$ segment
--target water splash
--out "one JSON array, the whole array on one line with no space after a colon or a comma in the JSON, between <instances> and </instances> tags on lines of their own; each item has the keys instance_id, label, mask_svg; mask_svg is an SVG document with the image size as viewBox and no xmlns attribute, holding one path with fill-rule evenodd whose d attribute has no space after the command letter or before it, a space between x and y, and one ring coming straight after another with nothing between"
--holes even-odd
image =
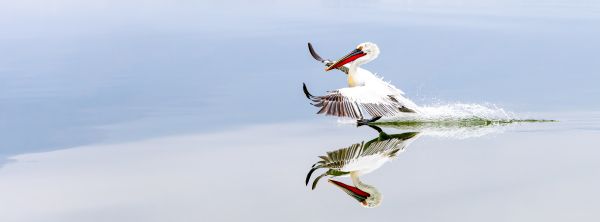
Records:
<instances>
[{"instance_id":1,"label":"water splash","mask_svg":"<svg viewBox=\"0 0 600 222\"><path fill-rule=\"evenodd\" d=\"M378 122L370 123L382 127L393 128L405 131L417 131L424 135L446 138L459 139L464 139L484 136L486 135L502 133L509 129L509 125L520 123L545 122L555 122L554 120L550 120L526 118L492 104L480 105L482 104L472 104L457 103L453 104L444 104L423 106L419 108L417 113L404 113L395 117L382 118ZM339 119L338 122L342 124L356 124L356 120L344 119Z\"/></svg>"},{"instance_id":2,"label":"water splash","mask_svg":"<svg viewBox=\"0 0 600 222\"><path fill-rule=\"evenodd\" d=\"M390 126L398 128L411 129L451 128L472 128L505 125L516 123L547 122L557 122L554 120L527 118L523 116L503 109L493 104L476 104L456 103L452 104L428 105L419 107L418 113L403 113L397 116L391 117L385 117L371 124L386 126ZM337 123L344 124L356 124L356 120L345 118L339 118Z\"/></svg>"},{"instance_id":3,"label":"water splash","mask_svg":"<svg viewBox=\"0 0 600 222\"><path fill-rule=\"evenodd\" d=\"M404 114L394 117L384 119L383 122L431 122L464 121L472 121L481 120L498 122L518 120L517 115L511 112L505 111L504 109L492 104L491 105L471 104L457 103L455 104L448 104L424 106L420 107L417 113L413 114Z\"/></svg>"},{"instance_id":4,"label":"water splash","mask_svg":"<svg viewBox=\"0 0 600 222\"><path fill-rule=\"evenodd\" d=\"M443 122L392 122L374 123L379 126L386 128L392 128L404 131L416 131L423 135L441 138L460 139L464 139L480 137L493 134L501 134L508 130L512 125L508 123L485 121L445 121Z\"/></svg>"}]
</instances>

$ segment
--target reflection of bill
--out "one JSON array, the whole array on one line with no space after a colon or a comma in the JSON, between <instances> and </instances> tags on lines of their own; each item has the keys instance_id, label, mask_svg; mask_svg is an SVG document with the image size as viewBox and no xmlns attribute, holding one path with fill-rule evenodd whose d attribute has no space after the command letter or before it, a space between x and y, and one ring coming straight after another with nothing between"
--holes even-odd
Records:
<instances>
[{"instance_id":1,"label":"reflection of bill","mask_svg":"<svg viewBox=\"0 0 600 222\"><path fill-rule=\"evenodd\" d=\"M348 147L329 152L324 156L320 156L321 160L313 165L306 178L307 186L313 172L318 169L324 168L328 170L316 178L313 182L312 189L314 189L321 178L327 176L331 178L336 177L350 177L354 186L349 185L342 182L331 179L327 180L358 201L365 207L376 207L380 205L382 198L381 193L373 186L361 182L359 176L369 173L377 169L390 160L396 157L399 153L404 151L408 144L418 138L419 132L410 132L399 134L388 135L378 127L368 125L379 132L379 136L367 142L356 143Z\"/></svg>"}]
</instances>

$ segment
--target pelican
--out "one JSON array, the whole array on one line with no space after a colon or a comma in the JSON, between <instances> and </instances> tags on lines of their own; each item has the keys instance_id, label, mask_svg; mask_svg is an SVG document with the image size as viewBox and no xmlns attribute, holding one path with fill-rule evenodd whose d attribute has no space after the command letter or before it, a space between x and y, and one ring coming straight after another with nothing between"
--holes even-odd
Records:
<instances>
[{"instance_id":1,"label":"pelican","mask_svg":"<svg viewBox=\"0 0 600 222\"><path fill-rule=\"evenodd\" d=\"M312 189L314 190L318 182L322 177L329 176L328 181L358 201L364 207L371 208L379 206L382 200L382 195L374 186L363 183L359 177L377 169L387 162L396 157L399 153L403 152L408 145L417 138L418 132L410 132L399 134L389 135L382 131L379 127L368 125L379 132L379 136L376 138L367 142L356 143L348 147L329 152L324 156L320 156L321 160L314 164L307 175L305 183L308 185L312 173L319 169L324 168L328 170L313 180ZM330 179L334 177L350 177L354 186L348 185L342 182Z\"/></svg>"},{"instance_id":2,"label":"pelican","mask_svg":"<svg viewBox=\"0 0 600 222\"><path fill-rule=\"evenodd\" d=\"M347 74L348 87L334 90L323 96L314 96L310 94L305 84L303 82L303 90L307 98L313 101L312 105L322 108L317 113L322 114L357 119L358 125L376 121L383 116L388 117L397 115L401 113L413 113L418 112L418 106L410 100L404 97L404 92L367 70L360 67L360 66L376 59L381 51L376 44L369 42L359 44L354 50L336 61L322 59L314 50L311 43L308 43L309 51L313 58L325 64L326 66L325 71L329 71L335 69L339 70ZM369 120L365 120L364 115L365 112L373 118Z\"/></svg>"}]
</instances>

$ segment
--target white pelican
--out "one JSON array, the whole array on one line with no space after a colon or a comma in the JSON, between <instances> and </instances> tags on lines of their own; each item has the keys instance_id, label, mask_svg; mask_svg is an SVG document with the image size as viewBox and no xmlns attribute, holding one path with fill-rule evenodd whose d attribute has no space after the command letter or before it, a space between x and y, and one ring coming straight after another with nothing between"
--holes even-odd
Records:
<instances>
[{"instance_id":1,"label":"white pelican","mask_svg":"<svg viewBox=\"0 0 600 222\"><path fill-rule=\"evenodd\" d=\"M349 147L329 152L324 156L320 156L321 160L313 165L306 178L306 184L307 186L313 172L318 169L323 168L329 169L327 171L316 178L311 186L313 190L321 178L325 176L334 177L351 177L354 187L335 180L327 180L358 201L365 207L372 208L381 205L382 195L373 185L364 184L359 178L359 176L369 173L377 169L387 162L395 157L399 153L404 151L408 144L417 138L418 132L411 132L392 135L388 135L375 126L370 126L380 132L379 137L367 142L363 142L354 144Z\"/></svg>"},{"instance_id":2,"label":"white pelican","mask_svg":"<svg viewBox=\"0 0 600 222\"><path fill-rule=\"evenodd\" d=\"M397 115L401 113L413 113L418 112L418 106L410 100L404 97L404 93L389 83L384 81L379 77L367 70L359 67L377 58L380 52L376 44L370 42L366 42L358 45L355 49L345 56L335 62L322 59L314 50L311 44L307 43L312 57L326 65L325 71L329 71L333 69L337 69L347 74L348 78L348 87L328 92L328 94L323 96L314 96L309 93L305 84L303 84L303 89L306 96L313 101L312 105L322 108L318 112L318 114L323 114L356 119L359 124L375 121L383 116L389 117ZM366 111L373 119L369 120L365 120L363 113Z\"/></svg>"}]
</instances>

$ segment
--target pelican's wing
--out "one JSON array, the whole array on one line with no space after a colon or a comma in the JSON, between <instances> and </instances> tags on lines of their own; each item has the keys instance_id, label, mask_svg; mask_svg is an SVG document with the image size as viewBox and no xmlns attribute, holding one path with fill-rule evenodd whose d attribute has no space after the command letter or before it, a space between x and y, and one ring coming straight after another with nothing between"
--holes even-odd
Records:
<instances>
[{"instance_id":1,"label":"pelican's wing","mask_svg":"<svg viewBox=\"0 0 600 222\"><path fill-rule=\"evenodd\" d=\"M411 104L406 104L402 96L380 88L366 85L367 86L360 86L344 88L337 90L341 95L358 104L358 106L369 113L372 117L383 116L394 116L404 112L414 113L415 111L411 108L409 108Z\"/></svg>"},{"instance_id":2,"label":"pelican's wing","mask_svg":"<svg viewBox=\"0 0 600 222\"><path fill-rule=\"evenodd\" d=\"M309 93L305 85L303 87L306 97L313 101L312 105L321 108L317 113L342 117L347 117L355 119L363 119L363 114L361 110L365 111L370 115L374 117L383 116L393 116L403 112L415 112L406 106L396 98L396 95L389 95L386 91L374 89L373 87L360 86L354 87L344 88L330 92L323 96L314 96Z\"/></svg>"},{"instance_id":3,"label":"pelican's wing","mask_svg":"<svg viewBox=\"0 0 600 222\"><path fill-rule=\"evenodd\" d=\"M322 108L316 113L321 114L332 115L342 117L347 117L355 119L362 119L363 116L357 104L351 99L346 97L337 91L330 92L326 95L322 96L314 96L308 92L307 88L305 84L303 84L303 90L307 98L313 101L312 105Z\"/></svg>"},{"instance_id":4,"label":"pelican's wing","mask_svg":"<svg viewBox=\"0 0 600 222\"><path fill-rule=\"evenodd\" d=\"M332 61L324 59L318 55L312 46L312 44L310 43L308 43L309 52L314 59L321 62L325 64L326 67L328 67L335 63L335 61ZM337 68L335 68L345 73L346 74L348 74L349 70L347 66L345 65L346 66L341 66Z\"/></svg>"}]
</instances>

